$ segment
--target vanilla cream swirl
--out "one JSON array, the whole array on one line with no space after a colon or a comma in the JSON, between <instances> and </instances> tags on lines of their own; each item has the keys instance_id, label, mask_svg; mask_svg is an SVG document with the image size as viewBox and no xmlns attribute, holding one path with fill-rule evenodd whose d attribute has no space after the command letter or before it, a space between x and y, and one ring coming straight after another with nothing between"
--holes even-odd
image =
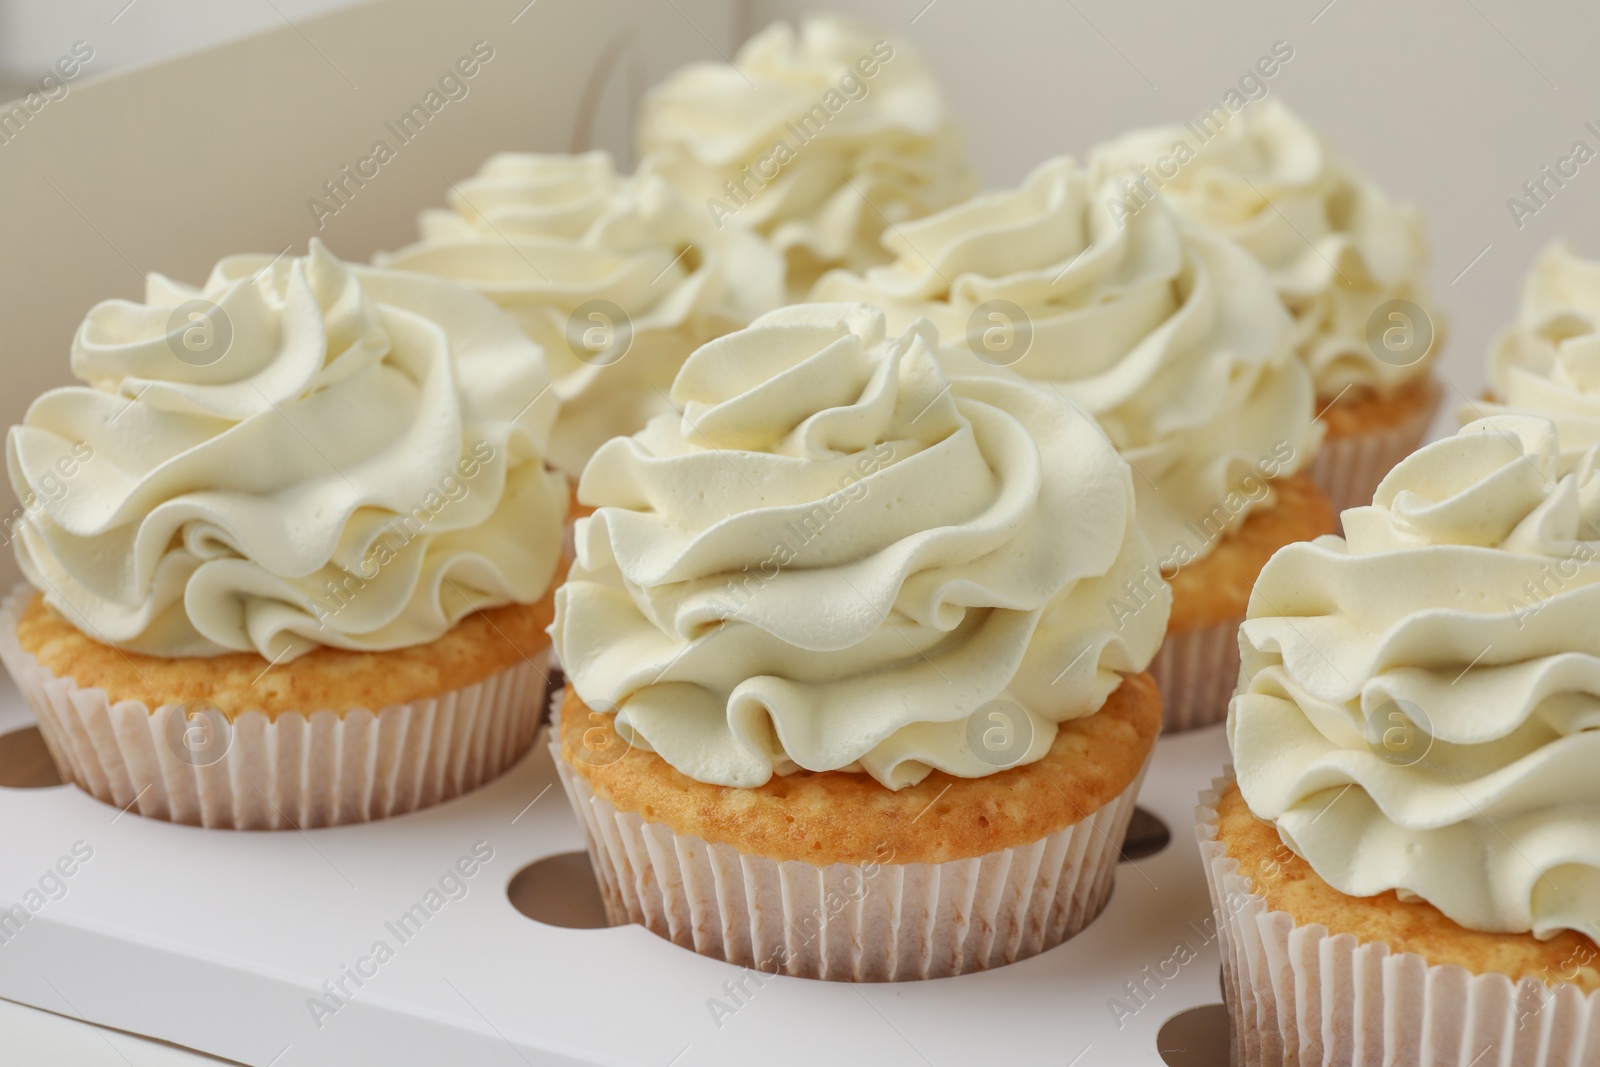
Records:
<instances>
[{"instance_id":1,"label":"vanilla cream swirl","mask_svg":"<svg viewBox=\"0 0 1600 1067\"><path fill-rule=\"evenodd\" d=\"M114 299L92 309L72 342L72 372L88 385L56 389L40 397L7 438L7 467L17 496L42 502L15 540L20 567L50 605L93 640L169 658L251 650L280 664L318 646L382 651L434 641L474 609L540 599L550 586L559 555L566 496L564 479L547 471L542 453L556 409L542 355L509 318L480 296L429 277L343 265L315 241L304 258L236 257L223 260L198 291L151 274L144 304ZM77 459L64 492L54 492L68 458Z\"/></svg>"},{"instance_id":2,"label":"vanilla cream swirl","mask_svg":"<svg viewBox=\"0 0 1600 1067\"><path fill-rule=\"evenodd\" d=\"M968 745L969 718L996 700L1015 706L1027 746L1006 765L1032 762L1049 750L1058 723L1096 712L1126 673L1145 669L1164 632L1170 595L1162 583L1145 609L1119 623L1110 607L1125 583L1151 573L1154 556L1134 523L1131 471L1083 412L1060 398L1002 378L946 378L935 355L936 335L926 322L899 336L887 333L882 312L863 305L798 305L698 349L683 367L671 395L683 414L656 417L638 434L606 443L585 471L578 496L599 510L577 524L577 563L558 594L552 634L564 668L589 706L615 710L622 735L699 781L748 788L796 770L863 772L897 790L938 769L973 778L1003 769Z\"/></svg>"},{"instance_id":3,"label":"vanilla cream swirl","mask_svg":"<svg viewBox=\"0 0 1600 1067\"><path fill-rule=\"evenodd\" d=\"M1566 928L1594 937L1600 917L1600 565L1600 450L1592 448L1564 456L1554 424L1532 416L1501 416L1476 422L1404 459L1382 482L1372 505L1343 512L1347 540L1329 537L1280 549L1260 574L1241 633L1243 671L1227 726L1240 788L1255 815L1275 822L1285 842L1339 891L1362 898L1389 890L1423 899L1466 928L1549 937Z\"/></svg>"},{"instance_id":4,"label":"vanilla cream swirl","mask_svg":"<svg viewBox=\"0 0 1600 1067\"><path fill-rule=\"evenodd\" d=\"M493 156L476 176L453 186L449 210L429 210L420 217L421 242L379 259L386 266L438 275L482 292L511 314L545 351L562 405L550 447L551 462L575 477L596 448L610 436L632 432L654 414L669 410L664 397L682 360L700 343L739 327L783 301L783 260L743 226L716 227L699 207L685 202L658 176L645 170L634 176L617 176L609 154L593 152L576 156L509 154Z\"/></svg>"},{"instance_id":5,"label":"vanilla cream swirl","mask_svg":"<svg viewBox=\"0 0 1600 1067\"><path fill-rule=\"evenodd\" d=\"M1600 292L1600 264L1577 257L1568 246L1558 243L1544 249L1524 283L1520 308L1515 322L1497 337L1490 350L1489 371L1495 403L1472 403L1463 408L1463 419L1509 412L1540 414L1556 422L1563 446L1569 453L1600 443Z\"/></svg>"},{"instance_id":6,"label":"vanilla cream swirl","mask_svg":"<svg viewBox=\"0 0 1600 1067\"><path fill-rule=\"evenodd\" d=\"M859 276L837 271L821 279L813 295L818 300L863 299L886 308L893 330L926 316L951 343L965 337L969 372L994 371L1000 363L1092 412L1134 468L1141 524L1158 552L1192 559L1212 549L1195 531L1217 515L1234 531L1253 510L1274 502L1255 480L1264 463L1283 476L1304 467L1319 441L1310 377L1289 348L1290 321L1259 264L1229 242L1188 229L1158 200L1124 220L1115 218L1106 205L1116 186L1109 178L1097 186L1071 158L1059 157L1042 164L1016 189L986 195L886 234L883 243L898 255L894 263ZM1004 330L1005 354L990 351L989 336Z\"/></svg>"},{"instance_id":7,"label":"vanilla cream swirl","mask_svg":"<svg viewBox=\"0 0 1600 1067\"><path fill-rule=\"evenodd\" d=\"M1248 106L1215 131L1190 124L1137 130L1090 151L1090 165L1099 173L1119 173L1134 184L1113 192L1122 210L1135 210L1156 189L1187 222L1242 245L1266 267L1295 321L1295 348L1313 372L1319 396L1330 400L1350 388L1388 395L1428 372L1444 322L1427 297L1423 278L1428 256L1421 217L1413 206L1394 203L1372 182L1333 157L1318 134L1279 101L1270 99ZM1368 321L1381 304L1406 299L1426 309L1436 335L1430 351L1414 361L1378 357L1368 342Z\"/></svg>"},{"instance_id":8,"label":"vanilla cream swirl","mask_svg":"<svg viewBox=\"0 0 1600 1067\"><path fill-rule=\"evenodd\" d=\"M886 227L958 202L976 189L976 180L966 162L962 138L938 86L923 60L905 42L885 40L837 16L812 16L795 28L778 22L747 40L731 64L699 63L687 65L648 94L637 132L640 152L720 225L732 220L761 231L788 254L800 296L825 266L844 265L856 269L886 260L877 240Z\"/></svg>"}]
</instances>

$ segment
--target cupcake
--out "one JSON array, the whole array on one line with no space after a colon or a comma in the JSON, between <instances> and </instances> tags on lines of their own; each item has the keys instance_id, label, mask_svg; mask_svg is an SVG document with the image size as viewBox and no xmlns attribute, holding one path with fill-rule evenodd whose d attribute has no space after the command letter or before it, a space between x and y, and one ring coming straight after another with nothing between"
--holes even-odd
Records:
<instances>
[{"instance_id":1,"label":"cupcake","mask_svg":"<svg viewBox=\"0 0 1600 1067\"><path fill-rule=\"evenodd\" d=\"M684 365L671 394L683 413L658 417L636 436L609 441L585 470L579 498L598 509L577 525L577 561L558 595L552 634L569 680L553 743L562 780L584 826L609 913L706 955L767 972L852 981L934 978L997 966L1050 948L1090 924L1110 894L1119 848L1160 722L1160 694L1144 670L1159 642L1168 606L1164 589L1139 616L1119 619L1112 603L1155 559L1134 521L1132 472L1079 408L1015 380L944 375L928 323L892 335L879 310L863 305L796 305L699 349Z\"/></svg>"},{"instance_id":2,"label":"cupcake","mask_svg":"<svg viewBox=\"0 0 1600 1067\"><path fill-rule=\"evenodd\" d=\"M835 271L818 282L817 300L866 299L887 309L891 330L924 316L965 348L956 355L962 373L1016 374L1087 409L1133 466L1139 522L1157 553L1160 571L1140 576L1119 598L1120 614L1138 615L1164 576L1174 587L1167 641L1151 668L1163 693L1168 730L1222 722L1238 672L1236 633L1253 579L1274 549L1332 530L1332 511L1304 472L1318 444L1311 377L1289 348L1291 323L1260 266L1235 245L1184 226L1160 201L1123 220L1110 209L1119 188L1112 178L1096 184L1072 159L1060 156L1039 166L1019 188L990 194L885 234L884 245L898 255L892 264L859 275Z\"/></svg>"},{"instance_id":3,"label":"cupcake","mask_svg":"<svg viewBox=\"0 0 1600 1067\"><path fill-rule=\"evenodd\" d=\"M540 350L485 298L432 278L342 264L314 240L304 258L235 257L221 261L200 290L151 274L144 304L113 299L92 309L72 343L72 371L84 384L43 394L7 436L7 472L29 513L10 538L28 583L0 604L0 657L34 711L61 775L105 802L175 822L243 829L318 826L378 819L453 797L497 775L530 746L541 708L567 486L542 460L556 406Z\"/></svg>"},{"instance_id":4,"label":"cupcake","mask_svg":"<svg viewBox=\"0 0 1600 1067\"><path fill-rule=\"evenodd\" d=\"M1588 1065L1600 1059L1600 781L1594 772L1600 740L1600 565L1600 448L1568 450L1551 421L1531 416L1502 416L1476 422L1406 458L1383 480L1371 505L1344 513L1345 537L1288 546L1272 558L1257 583L1240 639L1245 661L1227 727L1237 775L1203 798L1199 830L1224 949L1224 975L1236 1063Z\"/></svg>"},{"instance_id":5,"label":"cupcake","mask_svg":"<svg viewBox=\"0 0 1600 1067\"><path fill-rule=\"evenodd\" d=\"M1428 260L1422 222L1414 206L1395 204L1369 180L1332 154L1315 131L1276 99L1254 103L1221 124L1195 122L1136 131L1091 151L1091 167L1125 176L1114 207L1120 216L1136 213L1157 193L1187 222L1240 244L1265 266L1294 321L1295 349L1312 373L1326 438L1310 470L1338 511L1367 504L1385 472L1423 441L1442 394L1431 369L1442 342L1443 317L1427 296L1422 276Z\"/></svg>"},{"instance_id":6,"label":"cupcake","mask_svg":"<svg viewBox=\"0 0 1600 1067\"><path fill-rule=\"evenodd\" d=\"M1543 250L1525 281L1517 319L1493 341L1489 356L1490 393L1488 402L1466 404L1461 412L1464 423L1491 415L1522 412L1540 415L1556 422L1563 448L1570 452L1600 443L1600 292L1600 264L1578 258L1565 244L1554 244Z\"/></svg>"},{"instance_id":7,"label":"cupcake","mask_svg":"<svg viewBox=\"0 0 1600 1067\"><path fill-rule=\"evenodd\" d=\"M607 153L575 155L502 154L492 157L475 177L451 186L450 208L423 212L418 243L378 259L384 266L436 275L483 293L511 315L545 351L560 408L549 446L548 462L575 479L596 448L612 436L635 432L653 415L671 410L665 397L682 362L697 345L744 325L783 302L782 259L741 225L718 228L699 206L685 201L647 169L634 176L618 176Z\"/></svg>"},{"instance_id":8,"label":"cupcake","mask_svg":"<svg viewBox=\"0 0 1600 1067\"><path fill-rule=\"evenodd\" d=\"M807 17L797 30L784 23L775 23L745 43L732 64L699 63L686 66L647 94L637 133L639 152L719 227L737 222L763 233L787 258L791 297L800 300L823 270L839 265L859 270L886 258L877 238L886 229L953 204L974 192L976 180L965 160L963 141L935 80L923 60L904 42L887 40L834 15Z\"/></svg>"}]
</instances>

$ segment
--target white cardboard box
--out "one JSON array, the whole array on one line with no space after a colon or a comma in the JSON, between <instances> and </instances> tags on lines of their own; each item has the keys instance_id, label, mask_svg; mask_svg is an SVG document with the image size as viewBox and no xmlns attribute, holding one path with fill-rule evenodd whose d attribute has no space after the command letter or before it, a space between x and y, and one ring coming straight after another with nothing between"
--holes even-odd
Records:
<instances>
[{"instance_id":1,"label":"white cardboard box","mask_svg":"<svg viewBox=\"0 0 1600 1067\"><path fill-rule=\"evenodd\" d=\"M696 955L636 926L571 930L534 921L513 908L506 891L512 876L542 858L582 851L582 839L543 745L490 787L419 813L366 825L301 832L230 833L172 825L117 811L71 786L1 791L0 908L11 907L69 856L65 888L16 929L0 929L0 997L114 1028L148 1035L258 1067L340 1067L351 1064L723 1065L766 1064L1072 1064L1076 1067L1158 1066L1157 1037L1167 1018L1219 998L1219 963L1207 894L1191 829L1194 801L1227 756L1220 727L1163 740L1140 800L1172 829L1172 843L1149 859L1123 864L1108 908L1088 930L1053 951L994 971L937 981L860 985L775 977L733 993L740 969ZM487 856L461 889L427 900L459 858ZM0 734L29 717L12 687L0 681ZM358 987L348 972L370 973Z\"/></svg>"}]
</instances>

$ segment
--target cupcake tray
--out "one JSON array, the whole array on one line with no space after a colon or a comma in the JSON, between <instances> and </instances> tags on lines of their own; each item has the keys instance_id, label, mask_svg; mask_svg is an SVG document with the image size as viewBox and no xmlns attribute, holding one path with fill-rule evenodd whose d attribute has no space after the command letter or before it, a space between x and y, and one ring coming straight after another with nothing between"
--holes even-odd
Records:
<instances>
[{"instance_id":1,"label":"cupcake tray","mask_svg":"<svg viewBox=\"0 0 1600 1067\"><path fill-rule=\"evenodd\" d=\"M879 1067L1008 1064L1115 1067L1226 1062L1193 1046L1182 1021L1161 1032L1169 1019L1219 999L1219 953L1193 827L1195 800L1227 760L1220 726L1161 740L1139 802L1171 829L1171 843L1147 859L1121 864L1111 903L1090 929L1053 951L995 971L936 981L855 985L749 974L663 941L640 927L574 928L535 921L514 907L508 889L516 875L518 899L538 914L592 915L600 909L579 832L543 742L503 777L474 794L412 814L366 825L308 831L228 832L169 825L104 805L71 786L0 789L0 910L0 997L92 1023L165 1040L256 1067L438 1063L668 1066L874 1063ZM32 717L7 679L0 678L0 736L30 725Z\"/></svg>"}]
</instances>

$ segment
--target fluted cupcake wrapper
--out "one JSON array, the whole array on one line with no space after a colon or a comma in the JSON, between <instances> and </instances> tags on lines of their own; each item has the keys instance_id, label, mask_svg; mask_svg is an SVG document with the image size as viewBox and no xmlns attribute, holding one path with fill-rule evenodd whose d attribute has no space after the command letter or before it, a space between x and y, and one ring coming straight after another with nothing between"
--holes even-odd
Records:
<instances>
[{"instance_id":1,"label":"fluted cupcake wrapper","mask_svg":"<svg viewBox=\"0 0 1600 1067\"><path fill-rule=\"evenodd\" d=\"M1337 516L1349 508L1370 505L1378 485L1393 467L1421 446L1435 415L1443 390L1434 382L1429 400L1417 408L1405 421L1377 432L1327 439L1321 442L1307 472L1329 499Z\"/></svg>"},{"instance_id":2,"label":"fluted cupcake wrapper","mask_svg":"<svg viewBox=\"0 0 1600 1067\"><path fill-rule=\"evenodd\" d=\"M1586 995L1574 984L1547 985L1530 977L1517 982L1498 974L1475 975L1455 965L1431 965L1418 954L1393 952L1382 943L1362 943L1350 934L1333 935L1322 925L1297 923L1290 914L1271 910L1218 839L1217 805L1232 777L1217 779L1199 800L1197 833L1220 935L1233 1064L1240 1067L1316 1064L1331 1067L1385 1067L1397 1063L1421 1067L1575 1067L1600 1063L1600 993Z\"/></svg>"},{"instance_id":3,"label":"fluted cupcake wrapper","mask_svg":"<svg viewBox=\"0 0 1600 1067\"><path fill-rule=\"evenodd\" d=\"M1082 821L1032 843L970 859L936 863L809 864L799 861L776 861L687 835L615 808L561 757L559 744L551 744L557 769L585 833L611 923L637 923L684 948L759 972L842 981L896 981L948 977L1003 965L1049 950L1087 927L1102 911L1110 895L1123 842L1145 768L1123 793Z\"/></svg>"},{"instance_id":4,"label":"fluted cupcake wrapper","mask_svg":"<svg viewBox=\"0 0 1600 1067\"><path fill-rule=\"evenodd\" d=\"M1225 722L1230 701L1238 682L1240 659L1237 633L1244 619L1240 618L1167 636L1147 669L1157 682L1163 701L1163 733L1173 733Z\"/></svg>"},{"instance_id":5,"label":"fluted cupcake wrapper","mask_svg":"<svg viewBox=\"0 0 1600 1067\"><path fill-rule=\"evenodd\" d=\"M181 706L165 705L152 709L138 700L111 702L106 692L53 674L17 643L16 628L32 590L23 588L0 603L0 658L38 718L40 729L61 776L102 801L153 818L211 828L255 830L320 827L364 822L413 811L466 793L498 776L528 750L535 736L546 685L542 665L526 660L469 687L375 711L246 713L229 722L217 713L187 714Z\"/></svg>"}]
</instances>

